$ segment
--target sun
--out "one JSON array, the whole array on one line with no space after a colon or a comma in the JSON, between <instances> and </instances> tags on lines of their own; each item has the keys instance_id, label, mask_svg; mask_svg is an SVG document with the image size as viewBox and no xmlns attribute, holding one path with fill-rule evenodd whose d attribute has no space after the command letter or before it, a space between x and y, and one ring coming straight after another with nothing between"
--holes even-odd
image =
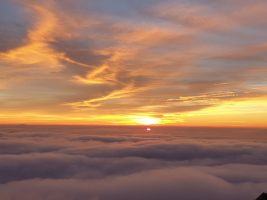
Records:
<instances>
[{"instance_id":1,"label":"sun","mask_svg":"<svg viewBox=\"0 0 267 200\"><path fill-rule=\"evenodd\" d=\"M148 117L142 116L138 116L140 117L137 117L135 121L140 124L145 125L150 125L159 124L160 122L161 121L157 118Z\"/></svg>"}]
</instances>

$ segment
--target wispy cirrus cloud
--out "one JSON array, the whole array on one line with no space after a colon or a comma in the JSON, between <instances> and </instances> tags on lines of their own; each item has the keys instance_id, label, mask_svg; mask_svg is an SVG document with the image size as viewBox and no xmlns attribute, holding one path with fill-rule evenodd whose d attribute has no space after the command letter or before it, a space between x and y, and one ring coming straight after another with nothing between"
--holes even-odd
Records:
<instances>
[{"instance_id":1,"label":"wispy cirrus cloud","mask_svg":"<svg viewBox=\"0 0 267 200\"><path fill-rule=\"evenodd\" d=\"M4 107L5 114L18 110L25 113L29 111L37 115L48 114L62 116L77 115L90 117L97 113L103 117L111 111L119 116L126 115L167 115L174 112L179 113L204 109L211 106L216 106L233 99L240 100L240 96L247 100L254 98L265 98L266 90L262 86L266 83L265 50L266 37L262 33L266 31L263 27L265 14L263 11L266 6L263 1L223 1L212 2L208 1L163 1L115 1L113 5L106 1L85 1L79 0L78 2L62 1L33 2L29 1L18 2L16 1L4 2L4 9L10 10L11 15L6 12L0 14L4 16L0 21L2 29L0 61L1 62L0 87L2 93L0 101ZM191 98L195 96L206 96L206 102L200 105L193 101L185 105L181 102L171 103L168 99ZM213 101L213 95L236 93L230 98L217 98Z\"/></svg>"}]
</instances>

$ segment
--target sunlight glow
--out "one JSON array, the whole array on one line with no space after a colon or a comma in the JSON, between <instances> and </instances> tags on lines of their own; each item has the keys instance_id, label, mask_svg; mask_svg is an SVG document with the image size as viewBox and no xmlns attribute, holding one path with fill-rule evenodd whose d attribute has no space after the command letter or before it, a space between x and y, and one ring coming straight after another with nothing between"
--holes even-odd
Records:
<instances>
[{"instance_id":1,"label":"sunlight glow","mask_svg":"<svg viewBox=\"0 0 267 200\"><path fill-rule=\"evenodd\" d=\"M138 116L136 120L135 120L138 124L147 125L151 125L158 124L160 123L160 119L156 118L148 117L140 116L139 118Z\"/></svg>"}]
</instances>

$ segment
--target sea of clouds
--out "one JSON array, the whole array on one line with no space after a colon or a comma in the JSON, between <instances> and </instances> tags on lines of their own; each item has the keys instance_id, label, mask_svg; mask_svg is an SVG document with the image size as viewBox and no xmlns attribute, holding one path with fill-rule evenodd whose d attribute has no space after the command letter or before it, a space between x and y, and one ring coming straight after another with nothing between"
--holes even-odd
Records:
<instances>
[{"instance_id":1,"label":"sea of clouds","mask_svg":"<svg viewBox=\"0 0 267 200\"><path fill-rule=\"evenodd\" d=\"M90 127L82 126L0 126L0 200L7 200L179 200L203 200L207 199L226 200L253 200L261 193L267 190L267 129L242 129L196 128L152 127L152 131L147 132L144 127L101 127L94 126Z\"/></svg>"}]
</instances>

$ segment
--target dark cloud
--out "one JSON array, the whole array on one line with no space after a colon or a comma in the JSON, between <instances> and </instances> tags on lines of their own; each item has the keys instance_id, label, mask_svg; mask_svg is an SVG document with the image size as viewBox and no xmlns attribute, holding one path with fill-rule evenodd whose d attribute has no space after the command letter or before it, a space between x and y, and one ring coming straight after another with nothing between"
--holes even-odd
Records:
<instances>
[{"instance_id":1,"label":"dark cloud","mask_svg":"<svg viewBox=\"0 0 267 200\"><path fill-rule=\"evenodd\" d=\"M242 48L233 50L229 53L230 52L225 53L225 55L218 56L217 58L215 56L215 59L227 60L227 61L246 62L254 62L258 63L265 62L267 58L266 57L267 45L265 44L255 44L253 45L241 47Z\"/></svg>"},{"instance_id":2,"label":"dark cloud","mask_svg":"<svg viewBox=\"0 0 267 200\"><path fill-rule=\"evenodd\" d=\"M35 153L33 154L24 154L19 156L13 155L5 155L1 156L2 164L0 165L1 183L6 183L14 181L36 179L66 179L70 178L79 179L98 179L111 176L118 176L130 174L141 171L159 168L167 165L166 163L157 161L152 161L140 158L105 159L95 158L90 158L80 155L69 155L58 153L42 153L44 154Z\"/></svg>"},{"instance_id":3,"label":"dark cloud","mask_svg":"<svg viewBox=\"0 0 267 200\"><path fill-rule=\"evenodd\" d=\"M140 145L126 148L116 147L104 149L100 148L94 149L85 149L71 151L68 153L80 154L92 157L114 158L135 157L139 157L147 159L155 159L169 161L175 161L198 162L199 160L203 160L211 163L215 163L219 162L224 163L241 163L262 164L266 163L265 155L267 150L265 146L257 146L249 145L244 147L240 146L236 147L231 145L211 145L189 144L172 144L172 142L160 144ZM255 159L255 154L257 156Z\"/></svg>"},{"instance_id":4,"label":"dark cloud","mask_svg":"<svg viewBox=\"0 0 267 200\"><path fill-rule=\"evenodd\" d=\"M90 43L90 40L82 39L63 40L59 38L60 39L55 39L55 41L50 43L51 47L60 53L62 53L66 56L65 61L64 59L66 69L70 71L74 75L86 75L89 71L106 62L110 56L106 55L102 55L99 53L95 53L93 43Z\"/></svg>"},{"instance_id":5,"label":"dark cloud","mask_svg":"<svg viewBox=\"0 0 267 200\"><path fill-rule=\"evenodd\" d=\"M61 180L53 180L49 179L43 180L38 179L34 180L14 182L4 185L0 188L1 197L7 200L12 199L23 199L33 198L38 200L47 198L52 199L96 199L114 199L118 200L127 198L132 200L139 199L143 200L148 199L176 199L181 198L187 200L195 200L200 198L214 198L222 200L227 199L233 200L236 199L251 199L266 187L266 184L261 183L257 184L253 184L249 183L245 184L231 184L217 177L192 169L177 168L175 169L162 170L137 173L129 176L124 176L111 179L93 180L88 181L84 180L71 179Z\"/></svg>"},{"instance_id":6,"label":"dark cloud","mask_svg":"<svg viewBox=\"0 0 267 200\"><path fill-rule=\"evenodd\" d=\"M6 141L4 140L0 142L0 150L1 154L21 154L35 152L53 152L62 148L61 146L55 145L37 144L33 142L29 142L11 141Z\"/></svg>"},{"instance_id":7,"label":"dark cloud","mask_svg":"<svg viewBox=\"0 0 267 200\"><path fill-rule=\"evenodd\" d=\"M22 7L18 7L14 1L10 1L5 0L1 1L0 14L0 52L5 52L21 46L26 43L27 39L27 32L28 30L31 26L31 20L28 19L29 15L27 15L25 11Z\"/></svg>"}]
</instances>

